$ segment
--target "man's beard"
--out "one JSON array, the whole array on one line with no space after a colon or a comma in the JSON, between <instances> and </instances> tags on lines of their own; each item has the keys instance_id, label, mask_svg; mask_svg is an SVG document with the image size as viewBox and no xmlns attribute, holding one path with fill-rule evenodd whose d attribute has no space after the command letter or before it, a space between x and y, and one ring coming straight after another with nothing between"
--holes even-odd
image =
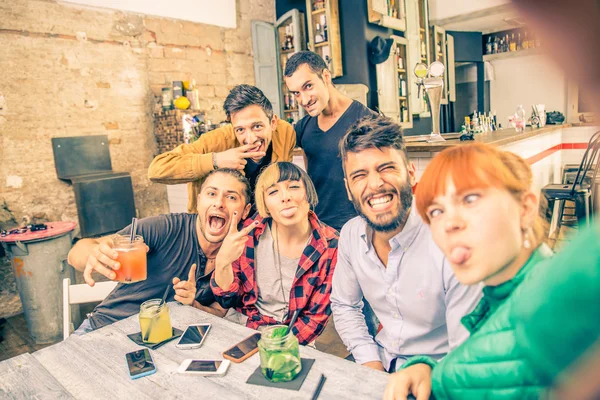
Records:
<instances>
[{"instance_id":1,"label":"man's beard","mask_svg":"<svg viewBox=\"0 0 600 400\"><path fill-rule=\"evenodd\" d=\"M413 198L412 187L408 181L400 188L400 192L399 194L395 188L374 193L370 193L369 196L376 194L382 194L391 192L399 196L399 206L397 210L397 215L390 221L383 223L378 223L380 222L370 220L362 211L361 203L352 195L352 202L357 212L367 223L370 228L378 232L391 232L397 229L404 224L411 207Z\"/></svg>"}]
</instances>

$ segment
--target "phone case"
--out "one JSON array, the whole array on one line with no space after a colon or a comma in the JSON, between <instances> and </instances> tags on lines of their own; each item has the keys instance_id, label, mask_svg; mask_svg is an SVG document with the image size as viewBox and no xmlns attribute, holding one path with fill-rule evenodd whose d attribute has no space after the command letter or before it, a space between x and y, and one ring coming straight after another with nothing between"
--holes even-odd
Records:
<instances>
[{"instance_id":1,"label":"phone case","mask_svg":"<svg viewBox=\"0 0 600 400\"><path fill-rule=\"evenodd\" d=\"M191 373L187 371L183 367L185 363L189 360L184 360L182 364L179 366L177 371L178 373L187 374L194 374L204 376L224 376L227 372L230 366L230 362L228 361L222 373L213 372L205 373L198 372L198 373L191 372ZM190 360L193 361L216 361L214 360ZM188 363L186 367L189 365Z\"/></svg>"},{"instance_id":2,"label":"phone case","mask_svg":"<svg viewBox=\"0 0 600 400\"><path fill-rule=\"evenodd\" d=\"M153 369L139 374L133 375L131 374L131 370L128 368L127 370L129 375L131 379L137 379L154 374L155 372L156 374L157 369L153 359L150 353L148 351L148 353L153 364Z\"/></svg>"},{"instance_id":3,"label":"phone case","mask_svg":"<svg viewBox=\"0 0 600 400\"><path fill-rule=\"evenodd\" d=\"M243 342L249 338L253 336L254 335L252 335L235 344L231 347L223 352L222 354L224 358L229 360L235 363L241 363L250 357L258 352L258 347L257 347L248 353L246 354L241 358L235 358L228 355L226 353Z\"/></svg>"},{"instance_id":4,"label":"phone case","mask_svg":"<svg viewBox=\"0 0 600 400\"><path fill-rule=\"evenodd\" d=\"M129 370L128 371L129 374L131 379L136 379L154 374L155 372L156 374L156 366L154 369L143 373L132 376Z\"/></svg>"}]
</instances>

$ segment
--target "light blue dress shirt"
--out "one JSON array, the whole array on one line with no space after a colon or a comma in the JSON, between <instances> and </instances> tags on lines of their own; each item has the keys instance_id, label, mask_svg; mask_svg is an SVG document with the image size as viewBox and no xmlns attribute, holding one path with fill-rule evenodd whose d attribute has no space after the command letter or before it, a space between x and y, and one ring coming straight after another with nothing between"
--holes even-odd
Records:
<instances>
[{"instance_id":1,"label":"light blue dress shirt","mask_svg":"<svg viewBox=\"0 0 600 400\"><path fill-rule=\"evenodd\" d=\"M443 254L434 242L429 227L423 221L413 206L403 230L388 241L391 247L386 268L378 257L372 243L373 232L362 217L356 217L344 225L340 235L337 266L334 272L331 305L336 328L342 340L354 357L357 363L363 364L370 361L381 361L387 371L393 358L399 358L397 365L401 365L403 360L415 355L426 355L439 359L468 338L468 332L460 323L461 318L472 311L482 295L482 285L464 286L458 282ZM369 333L363 312L363 298L367 300L383 327L374 339Z\"/></svg>"}]
</instances>

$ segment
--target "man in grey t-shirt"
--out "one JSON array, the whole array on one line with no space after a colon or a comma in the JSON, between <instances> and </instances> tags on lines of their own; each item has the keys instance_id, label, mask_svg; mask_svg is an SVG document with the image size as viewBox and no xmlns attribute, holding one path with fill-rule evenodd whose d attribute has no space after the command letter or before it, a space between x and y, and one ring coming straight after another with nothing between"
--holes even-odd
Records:
<instances>
[{"instance_id":1,"label":"man in grey t-shirt","mask_svg":"<svg viewBox=\"0 0 600 400\"><path fill-rule=\"evenodd\" d=\"M215 303L209 283L211 273L214 269L214 260L223 240L227 233L234 214L241 215L242 219L246 218L250 208L251 196L249 182L238 170L220 169L209 173L201 188L198 198L198 214L168 214L139 220L136 233L142 236L147 247L147 279L136 283L118 285L79 328L77 333L84 333L115 322L139 312L140 305L147 300L161 297L168 284L174 286L167 301L175 300L221 316L225 315L225 310ZM100 239L81 239L71 250L68 257L69 263L82 272L87 283L93 287L92 272L97 272L111 279L115 279L115 271L120 268L111 235ZM130 235L130 226L118 233Z\"/></svg>"}]
</instances>

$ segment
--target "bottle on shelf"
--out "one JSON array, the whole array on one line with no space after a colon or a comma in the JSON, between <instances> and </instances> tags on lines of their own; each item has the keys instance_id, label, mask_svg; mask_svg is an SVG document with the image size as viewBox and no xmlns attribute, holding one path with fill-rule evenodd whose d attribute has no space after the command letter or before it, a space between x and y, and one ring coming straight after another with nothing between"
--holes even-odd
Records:
<instances>
[{"instance_id":1,"label":"bottle on shelf","mask_svg":"<svg viewBox=\"0 0 600 400\"><path fill-rule=\"evenodd\" d=\"M289 110L290 108L289 100L289 96L290 95L286 94L284 96L284 110Z\"/></svg>"},{"instance_id":2,"label":"bottle on shelf","mask_svg":"<svg viewBox=\"0 0 600 400\"><path fill-rule=\"evenodd\" d=\"M522 50L522 39L520 31L518 34L516 49L517 51Z\"/></svg>"},{"instance_id":3,"label":"bottle on shelf","mask_svg":"<svg viewBox=\"0 0 600 400\"><path fill-rule=\"evenodd\" d=\"M516 132L523 132L526 122L526 116L525 111L522 105L518 105L515 115L514 121L515 127Z\"/></svg>"},{"instance_id":4,"label":"bottle on shelf","mask_svg":"<svg viewBox=\"0 0 600 400\"><path fill-rule=\"evenodd\" d=\"M529 44L528 31L526 30L524 34L524 38L522 43L522 47L523 49L527 49L529 48Z\"/></svg>"},{"instance_id":5,"label":"bottle on shelf","mask_svg":"<svg viewBox=\"0 0 600 400\"><path fill-rule=\"evenodd\" d=\"M400 113L400 121L403 122L408 122L409 120L408 113L408 109L406 106L404 101L401 102Z\"/></svg>"},{"instance_id":6,"label":"bottle on shelf","mask_svg":"<svg viewBox=\"0 0 600 400\"><path fill-rule=\"evenodd\" d=\"M517 50L516 45L517 47L517 43L515 38L515 34L513 33L512 33L509 44L509 49L512 53L513 52Z\"/></svg>"},{"instance_id":7,"label":"bottle on shelf","mask_svg":"<svg viewBox=\"0 0 600 400\"><path fill-rule=\"evenodd\" d=\"M404 69L404 62L399 45L396 49L397 65L398 69Z\"/></svg>"},{"instance_id":8,"label":"bottle on shelf","mask_svg":"<svg viewBox=\"0 0 600 400\"><path fill-rule=\"evenodd\" d=\"M486 55L492 54L493 49L492 40L491 36L489 36L486 45Z\"/></svg>"},{"instance_id":9,"label":"bottle on shelf","mask_svg":"<svg viewBox=\"0 0 600 400\"><path fill-rule=\"evenodd\" d=\"M508 32L505 36L504 52L508 52L510 49L510 40Z\"/></svg>"},{"instance_id":10,"label":"bottle on shelf","mask_svg":"<svg viewBox=\"0 0 600 400\"><path fill-rule=\"evenodd\" d=\"M406 79L404 78L404 74L399 74L399 96L402 97L406 97L407 95L407 90Z\"/></svg>"},{"instance_id":11,"label":"bottle on shelf","mask_svg":"<svg viewBox=\"0 0 600 400\"><path fill-rule=\"evenodd\" d=\"M496 38L495 36L492 45L492 54L496 54L498 53L499 43L497 36Z\"/></svg>"},{"instance_id":12,"label":"bottle on shelf","mask_svg":"<svg viewBox=\"0 0 600 400\"><path fill-rule=\"evenodd\" d=\"M475 110L473 114L472 124L474 133L479 133L479 123L478 112Z\"/></svg>"},{"instance_id":13,"label":"bottle on shelf","mask_svg":"<svg viewBox=\"0 0 600 400\"><path fill-rule=\"evenodd\" d=\"M420 37L420 47L421 57L422 59L426 59L427 57L427 48L426 46L424 34L421 34Z\"/></svg>"},{"instance_id":14,"label":"bottle on shelf","mask_svg":"<svg viewBox=\"0 0 600 400\"><path fill-rule=\"evenodd\" d=\"M320 23L316 23L315 30L316 30L315 39L315 44L317 44L321 43L325 41Z\"/></svg>"},{"instance_id":15,"label":"bottle on shelf","mask_svg":"<svg viewBox=\"0 0 600 400\"><path fill-rule=\"evenodd\" d=\"M322 14L320 20L322 28L322 32L324 39L324 41L328 41L328 34L326 16L325 14Z\"/></svg>"}]
</instances>

